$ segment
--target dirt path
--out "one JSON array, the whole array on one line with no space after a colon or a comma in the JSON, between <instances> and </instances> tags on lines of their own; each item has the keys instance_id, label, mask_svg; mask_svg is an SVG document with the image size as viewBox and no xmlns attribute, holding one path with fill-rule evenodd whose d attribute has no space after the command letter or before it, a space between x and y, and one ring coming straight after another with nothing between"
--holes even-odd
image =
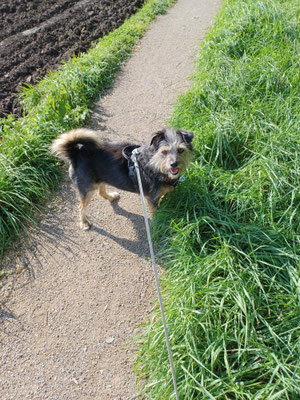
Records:
<instances>
[{"instance_id":1,"label":"dirt path","mask_svg":"<svg viewBox=\"0 0 300 400\"><path fill-rule=\"evenodd\" d=\"M2 294L3 307L0 316L0 399L132 399L137 394L132 371L132 362L135 352L134 346L128 344L135 330L141 322L148 318L155 295L151 263L147 260L148 252L139 196L123 192L119 202L113 206L97 197L92 202L88 212L95 226L88 232L78 230L77 202L75 192L67 180L62 190L49 207L38 226L30 245L21 251L19 256L13 255L10 262L12 268L27 268L5 287ZM203 36L218 8L219 0L178 0L177 4L153 24L120 74L113 90L97 105L91 125L103 131L103 137L115 140L132 140L143 141L156 129L162 127L171 111L171 106L180 92L185 91L188 85L187 77L191 74L198 41Z\"/></svg>"}]
</instances>

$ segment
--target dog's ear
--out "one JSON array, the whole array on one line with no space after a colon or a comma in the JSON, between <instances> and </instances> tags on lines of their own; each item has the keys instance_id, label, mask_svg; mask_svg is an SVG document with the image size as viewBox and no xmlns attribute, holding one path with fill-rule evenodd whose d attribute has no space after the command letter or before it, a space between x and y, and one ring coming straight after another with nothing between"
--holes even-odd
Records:
<instances>
[{"instance_id":1,"label":"dog's ear","mask_svg":"<svg viewBox=\"0 0 300 400\"><path fill-rule=\"evenodd\" d=\"M151 146L157 147L160 142L164 139L165 135L165 130L161 130L153 134L151 138L150 145Z\"/></svg>"},{"instance_id":2,"label":"dog's ear","mask_svg":"<svg viewBox=\"0 0 300 400\"><path fill-rule=\"evenodd\" d=\"M190 144L192 142L194 134L192 131L182 129L178 129L180 130L177 130L177 133L182 136L183 140L188 144Z\"/></svg>"}]
</instances>

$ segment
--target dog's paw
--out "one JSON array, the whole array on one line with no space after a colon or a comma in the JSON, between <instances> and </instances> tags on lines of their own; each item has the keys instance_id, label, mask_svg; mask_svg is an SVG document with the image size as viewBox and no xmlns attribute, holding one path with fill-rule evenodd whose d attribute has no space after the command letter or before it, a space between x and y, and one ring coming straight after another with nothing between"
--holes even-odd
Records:
<instances>
[{"instance_id":1,"label":"dog's paw","mask_svg":"<svg viewBox=\"0 0 300 400\"><path fill-rule=\"evenodd\" d=\"M110 192L108 193L109 197L108 199L111 203L112 202L120 198L120 194L117 192Z\"/></svg>"},{"instance_id":2,"label":"dog's paw","mask_svg":"<svg viewBox=\"0 0 300 400\"><path fill-rule=\"evenodd\" d=\"M85 231L89 230L92 226L92 224L86 220L86 221L80 223L80 225L81 229Z\"/></svg>"}]
</instances>

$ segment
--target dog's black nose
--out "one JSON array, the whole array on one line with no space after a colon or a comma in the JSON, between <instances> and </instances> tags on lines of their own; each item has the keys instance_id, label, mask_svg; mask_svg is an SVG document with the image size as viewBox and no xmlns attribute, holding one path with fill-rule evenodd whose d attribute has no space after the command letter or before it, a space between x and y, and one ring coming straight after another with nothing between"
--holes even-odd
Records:
<instances>
[{"instance_id":1,"label":"dog's black nose","mask_svg":"<svg viewBox=\"0 0 300 400\"><path fill-rule=\"evenodd\" d=\"M171 167L175 168L173 167L177 167L177 161L172 162L171 165L170 163Z\"/></svg>"}]
</instances>

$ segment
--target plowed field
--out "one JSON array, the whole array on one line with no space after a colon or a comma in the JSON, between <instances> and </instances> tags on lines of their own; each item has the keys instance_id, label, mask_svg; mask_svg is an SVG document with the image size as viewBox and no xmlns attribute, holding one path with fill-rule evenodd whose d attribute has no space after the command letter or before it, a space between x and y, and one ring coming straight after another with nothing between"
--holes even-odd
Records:
<instances>
[{"instance_id":1,"label":"plowed field","mask_svg":"<svg viewBox=\"0 0 300 400\"><path fill-rule=\"evenodd\" d=\"M95 41L118 27L142 6L145 0L18 0L8 1L0 0L0 13L1 17L0 38L0 116L10 112L20 114L21 110L16 97L19 85L25 82L36 84L38 78L43 77L49 69L57 68L60 62L66 60L71 56L87 50Z\"/></svg>"}]
</instances>

